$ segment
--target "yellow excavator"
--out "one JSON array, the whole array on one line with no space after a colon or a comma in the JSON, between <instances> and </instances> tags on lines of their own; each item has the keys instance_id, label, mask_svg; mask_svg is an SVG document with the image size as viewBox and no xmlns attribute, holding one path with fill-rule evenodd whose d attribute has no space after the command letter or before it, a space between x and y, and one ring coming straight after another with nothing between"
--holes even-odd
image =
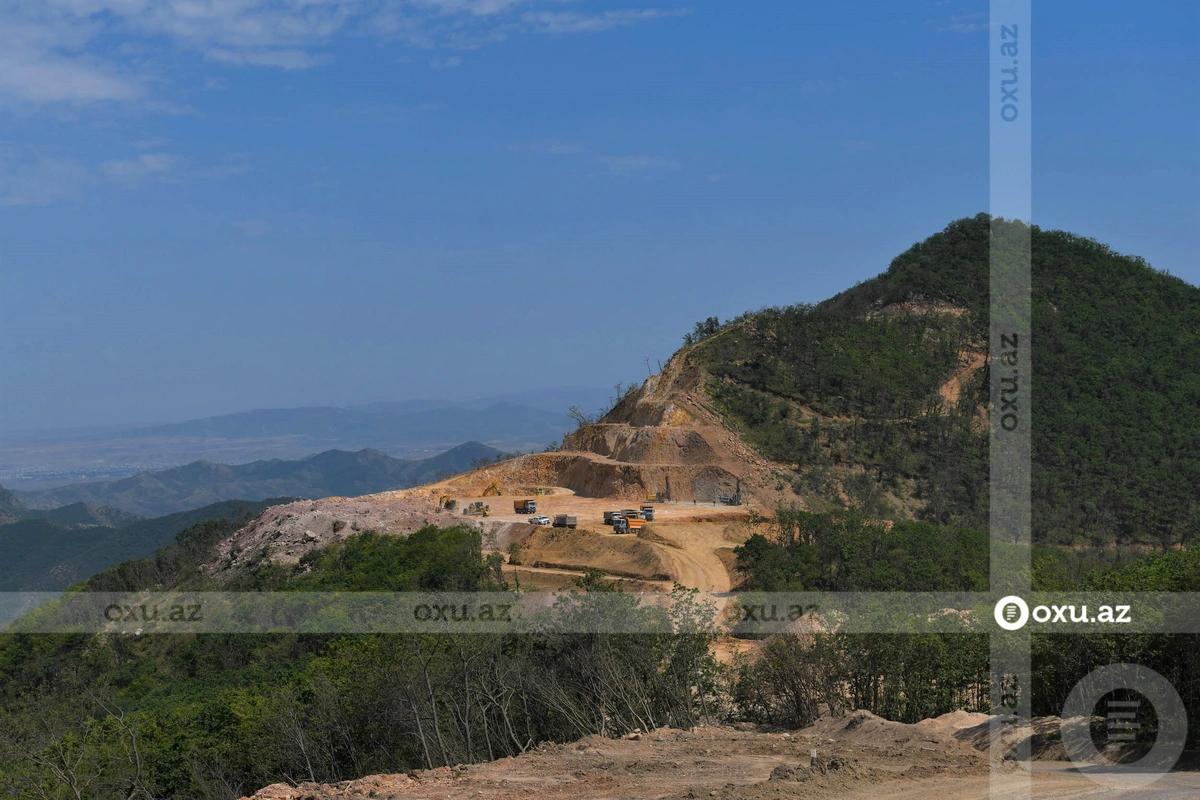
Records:
<instances>
[{"instance_id":1,"label":"yellow excavator","mask_svg":"<svg viewBox=\"0 0 1200 800\"><path fill-rule=\"evenodd\" d=\"M492 495L500 496L502 493L497 483L493 481L483 492L482 496L485 497Z\"/></svg>"},{"instance_id":2,"label":"yellow excavator","mask_svg":"<svg viewBox=\"0 0 1200 800\"><path fill-rule=\"evenodd\" d=\"M444 508L448 510L452 510L457 507L458 502L457 499L450 498L448 495L444 495L439 498L438 504L440 508Z\"/></svg>"}]
</instances>

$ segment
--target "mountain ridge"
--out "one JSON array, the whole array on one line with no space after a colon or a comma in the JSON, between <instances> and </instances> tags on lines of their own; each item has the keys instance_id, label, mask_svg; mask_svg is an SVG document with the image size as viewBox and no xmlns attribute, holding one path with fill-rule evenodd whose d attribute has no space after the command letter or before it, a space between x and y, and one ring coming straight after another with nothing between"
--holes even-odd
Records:
<instances>
[{"instance_id":1,"label":"mountain ridge","mask_svg":"<svg viewBox=\"0 0 1200 800\"><path fill-rule=\"evenodd\" d=\"M431 458L418 460L396 459L374 448L355 451L330 450L297 460L267 459L240 465L226 465L200 461L158 472L146 472L119 480L76 484L44 490L14 493L19 501L32 508L52 508L79 502L110 506L145 516L160 516L227 500L258 500L286 495L303 497L354 496L403 487L462 472L480 461L494 459L501 452L478 442L467 442Z\"/></svg>"}]
</instances>

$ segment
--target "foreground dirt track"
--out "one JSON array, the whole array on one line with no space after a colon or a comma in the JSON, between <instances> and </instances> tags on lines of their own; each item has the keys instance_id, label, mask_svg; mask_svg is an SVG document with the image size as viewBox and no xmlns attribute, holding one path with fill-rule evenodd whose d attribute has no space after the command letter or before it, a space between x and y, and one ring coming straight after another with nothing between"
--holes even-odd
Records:
<instances>
[{"instance_id":1,"label":"foreground dirt track","mask_svg":"<svg viewBox=\"0 0 1200 800\"><path fill-rule=\"evenodd\" d=\"M910 726L887 722L861 711L848 717L826 720L797 732L764 732L712 726L685 731L665 729L620 740L592 736L570 744L542 746L519 757L483 764L366 778L335 785L271 786L254 795L254 800L308 800L386 798L409 800L450 800L454 798L487 798L491 800L532 800L536 798L627 800L718 798L725 800L766 800L770 798L848 798L852 800L963 800L1020 795L1031 776L1010 763L991 770L987 755L954 736L957 727L979 721L961 712ZM1060 763L1040 763L1032 778L1034 799L1059 800L1090 798L1146 798L1178 800L1200 796L1200 773L1175 773L1146 789L1121 793L1098 785Z\"/></svg>"}]
</instances>

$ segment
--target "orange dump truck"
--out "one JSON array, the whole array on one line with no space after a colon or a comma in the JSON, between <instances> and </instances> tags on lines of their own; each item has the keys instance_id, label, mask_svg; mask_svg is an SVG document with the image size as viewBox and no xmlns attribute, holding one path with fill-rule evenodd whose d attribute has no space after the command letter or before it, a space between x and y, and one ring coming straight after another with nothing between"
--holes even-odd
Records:
<instances>
[{"instance_id":1,"label":"orange dump truck","mask_svg":"<svg viewBox=\"0 0 1200 800\"><path fill-rule=\"evenodd\" d=\"M537 504L535 500L529 499L525 499L523 500L514 500L514 512L518 514L537 514Z\"/></svg>"},{"instance_id":2,"label":"orange dump truck","mask_svg":"<svg viewBox=\"0 0 1200 800\"><path fill-rule=\"evenodd\" d=\"M619 517L613 521L613 529L614 533L635 533L646 525L645 521L637 518Z\"/></svg>"}]
</instances>

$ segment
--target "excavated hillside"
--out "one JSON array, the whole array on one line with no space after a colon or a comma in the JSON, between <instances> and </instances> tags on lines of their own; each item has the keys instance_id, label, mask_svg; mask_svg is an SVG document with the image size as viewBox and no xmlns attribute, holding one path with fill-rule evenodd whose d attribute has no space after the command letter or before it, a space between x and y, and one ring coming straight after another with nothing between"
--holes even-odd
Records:
<instances>
[{"instance_id":1,"label":"excavated hillside","mask_svg":"<svg viewBox=\"0 0 1200 800\"><path fill-rule=\"evenodd\" d=\"M690 360L688 347L676 354L660 374L648 378L643 386L626 394L605 417L566 436L558 452L532 454L469 472L434 485L458 496L481 496L493 482L505 495L535 492L538 488L559 487L582 497L643 501L652 493L664 501L711 503L740 492L746 499L777 500L778 467L746 445L724 422L703 388L707 375Z\"/></svg>"},{"instance_id":2,"label":"excavated hillside","mask_svg":"<svg viewBox=\"0 0 1200 800\"><path fill-rule=\"evenodd\" d=\"M382 506L411 497L425 502L408 517L448 523L460 517L435 513L442 495L466 502L514 496L546 496L545 513L598 515L613 503L634 504L651 495L675 504L711 503L738 493L751 509L770 510L782 501L820 512L852 505L879 519L920 519L981 529L987 526L988 280L990 218L961 219L898 256L886 272L819 304L764 309L727 322L698 325L687 346L600 419L566 436L560 449L487 465L437 483L374 497ZM1200 456L1173 443L1193 441L1200 424L1200 291L1090 240L1033 228L1033 401L1035 536L1041 541L1185 541L1200 528L1200 509L1192 488L1200 479ZM295 557L320 530L298 524L271 527L284 557ZM1095 441L1113 442L1100 459L1092 448Z\"/></svg>"},{"instance_id":3,"label":"excavated hillside","mask_svg":"<svg viewBox=\"0 0 1200 800\"><path fill-rule=\"evenodd\" d=\"M883 517L914 517L929 502L918 498L921 488L908 475L883 482L871 456L854 450L860 438L876 435L879 425L890 426L895 436L912 438L913 418L924 413L956 418L968 437L983 437L987 420L979 399L985 361L983 343L968 334L964 309L944 305L897 302L877 304L849 324L867 326L902 340L916 330L941 360L927 369L926 384L913 411L882 419L862 409L846 409L766 390L738 373L746 361L725 353L780 341L778 332L761 329L759 318L747 318L677 352L659 373L629 392L602 418L567 435L558 451L533 454L468 472L427 487L425 494L482 497L493 483L503 495L528 494L555 486L581 497L640 501L653 494L666 501L708 503L739 494L746 505L767 510L782 502L819 509L859 504ZM786 372L797 365L772 365L774 373Z\"/></svg>"}]
</instances>

